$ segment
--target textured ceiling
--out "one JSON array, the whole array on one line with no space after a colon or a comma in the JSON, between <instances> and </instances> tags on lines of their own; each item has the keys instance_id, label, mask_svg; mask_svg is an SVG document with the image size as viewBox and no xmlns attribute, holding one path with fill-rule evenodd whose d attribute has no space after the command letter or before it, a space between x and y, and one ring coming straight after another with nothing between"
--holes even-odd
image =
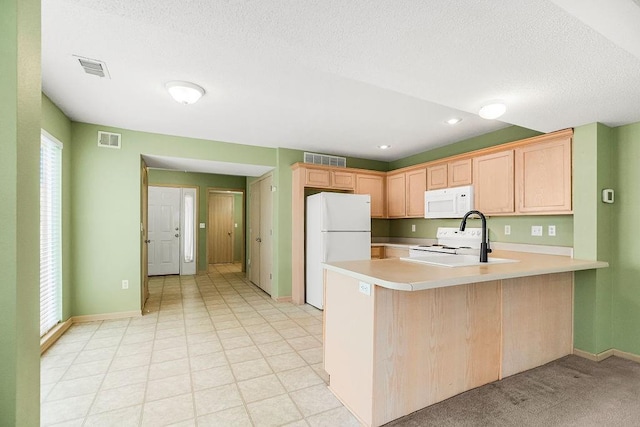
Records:
<instances>
[{"instance_id":1,"label":"textured ceiling","mask_svg":"<svg viewBox=\"0 0 640 427\"><path fill-rule=\"evenodd\" d=\"M390 161L514 124L544 132L600 121L613 126L640 121L640 7L632 0L547 1L467 0L415 2L405 1L193 0L185 3L172 0L48 0L43 2L43 91L73 120L152 132L271 147L283 147ZM187 107L172 101L163 86L169 80L187 80L203 86L208 93L196 104ZM106 61L112 80L85 75L72 54ZM493 99L504 99L509 107L501 121L485 121L476 115L480 106ZM456 126L446 125L445 120L456 115L464 120ZM381 144L392 144L391 150L377 150Z\"/></svg>"}]
</instances>

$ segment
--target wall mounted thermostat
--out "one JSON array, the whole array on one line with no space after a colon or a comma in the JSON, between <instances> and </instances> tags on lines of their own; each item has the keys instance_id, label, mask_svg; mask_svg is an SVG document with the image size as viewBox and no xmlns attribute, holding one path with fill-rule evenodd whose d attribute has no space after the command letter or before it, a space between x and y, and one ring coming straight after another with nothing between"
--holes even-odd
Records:
<instances>
[{"instance_id":1,"label":"wall mounted thermostat","mask_svg":"<svg viewBox=\"0 0 640 427\"><path fill-rule=\"evenodd\" d=\"M604 203L608 203L610 204L614 203L614 190L612 189L603 189L602 192L602 200Z\"/></svg>"}]
</instances>

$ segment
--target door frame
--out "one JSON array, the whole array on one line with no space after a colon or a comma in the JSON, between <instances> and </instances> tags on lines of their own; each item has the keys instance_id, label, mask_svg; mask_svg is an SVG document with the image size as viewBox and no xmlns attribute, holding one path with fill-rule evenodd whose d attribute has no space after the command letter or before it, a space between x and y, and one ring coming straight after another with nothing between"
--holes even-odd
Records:
<instances>
[{"instance_id":1,"label":"door frame","mask_svg":"<svg viewBox=\"0 0 640 427\"><path fill-rule=\"evenodd\" d=\"M209 230L210 226L209 221L209 214L210 198L212 193L234 194L241 193L242 197L242 215L243 223L241 229L242 236L241 243L241 271L246 272L246 264L245 260L246 256L246 231L247 227L246 220L247 222L246 213L246 189L242 188L232 188L208 187L207 190L206 213L206 219L207 217L205 239L206 243L205 248L206 252L205 257L207 264L209 260L209 248L210 244L209 239Z\"/></svg>"}]
</instances>

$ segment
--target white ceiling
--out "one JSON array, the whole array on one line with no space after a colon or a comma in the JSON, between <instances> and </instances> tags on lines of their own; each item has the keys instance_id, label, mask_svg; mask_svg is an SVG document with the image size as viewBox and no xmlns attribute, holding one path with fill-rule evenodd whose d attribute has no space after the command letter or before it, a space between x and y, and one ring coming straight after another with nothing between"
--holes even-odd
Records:
<instances>
[{"instance_id":1,"label":"white ceiling","mask_svg":"<svg viewBox=\"0 0 640 427\"><path fill-rule=\"evenodd\" d=\"M201 173L231 175L259 177L274 169L273 167L267 166L244 164L197 159L181 158L152 155L142 155L147 166L154 169L159 169Z\"/></svg>"},{"instance_id":2,"label":"white ceiling","mask_svg":"<svg viewBox=\"0 0 640 427\"><path fill-rule=\"evenodd\" d=\"M635 0L521 0L443 0L439 1L357 0L190 0L45 0L42 5L42 50L43 90L72 120L151 132L271 147L280 147L390 161L514 124L546 132L598 121L613 126L640 121L640 7ZM204 87L207 93L198 103L187 107L171 100L163 85L169 80L187 80ZM106 61L111 80L85 74L72 54ZM500 121L485 121L476 115L481 105L495 99L505 100L509 109ZM464 118L460 124L451 127L444 121L454 116ZM393 148L383 151L375 147L390 143Z\"/></svg>"}]
</instances>

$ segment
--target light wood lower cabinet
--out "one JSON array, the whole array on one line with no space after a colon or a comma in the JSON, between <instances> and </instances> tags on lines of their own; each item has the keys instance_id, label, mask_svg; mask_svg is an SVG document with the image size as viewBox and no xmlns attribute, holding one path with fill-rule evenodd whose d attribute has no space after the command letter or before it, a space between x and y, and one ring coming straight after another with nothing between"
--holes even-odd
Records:
<instances>
[{"instance_id":1,"label":"light wood lower cabinet","mask_svg":"<svg viewBox=\"0 0 640 427\"><path fill-rule=\"evenodd\" d=\"M365 426L379 426L410 413L468 390L549 362L572 353L572 319L573 273L563 273L445 287L421 291L397 291L374 285L370 296L359 292L359 280L331 270L325 270L325 326L324 365L330 379L329 387Z\"/></svg>"},{"instance_id":2,"label":"light wood lower cabinet","mask_svg":"<svg viewBox=\"0 0 640 427\"><path fill-rule=\"evenodd\" d=\"M395 258L408 257L409 255L409 249L407 248L396 247L390 246L386 246L384 251L385 255L384 258Z\"/></svg>"},{"instance_id":3,"label":"light wood lower cabinet","mask_svg":"<svg viewBox=\"0 0 640 427\"><path fill-rule=\"evenodd\" d=\"M384 257L384 246L371 246L371 259L383 259Z\"/></svg>"}]
</instances>

